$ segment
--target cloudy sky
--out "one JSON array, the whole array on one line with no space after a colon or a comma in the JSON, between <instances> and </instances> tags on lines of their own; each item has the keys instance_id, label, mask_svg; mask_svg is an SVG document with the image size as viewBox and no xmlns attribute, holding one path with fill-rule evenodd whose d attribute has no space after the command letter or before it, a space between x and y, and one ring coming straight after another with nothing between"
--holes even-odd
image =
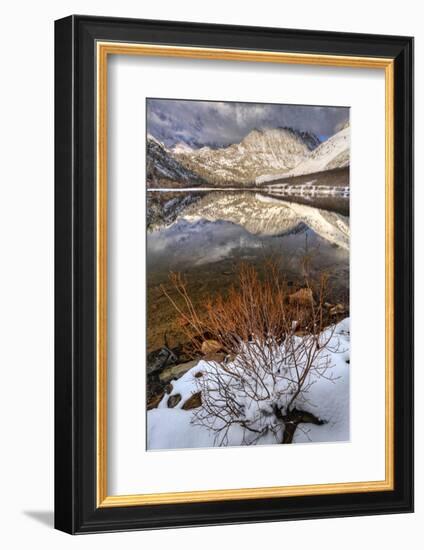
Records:
<instances>
[{"instance_id":1,"label":"cloudy sky","mask_svg":"<svg viewBox=\"0 0 424 550\"><path fill-rule=\"evenodd\" d=\"M291 127L298 130L313 132L322 140L326 139L340 129L349 118L349 109L345 107L328 107L225 102L147 99L147 131L170 148L180 141L196 147L206 145L221 146L239 142L254 128L262 129L280 127Z\"/></svg>"}]
</instances>

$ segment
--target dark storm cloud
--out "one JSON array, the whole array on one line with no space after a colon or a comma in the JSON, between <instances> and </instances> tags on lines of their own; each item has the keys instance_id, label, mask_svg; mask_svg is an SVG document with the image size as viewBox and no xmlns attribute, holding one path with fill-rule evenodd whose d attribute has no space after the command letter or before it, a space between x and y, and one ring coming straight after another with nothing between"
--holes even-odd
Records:
<instances>
[{"instance_id":1,"label":"dark storm cloud","mask_svg":"<svg viewBox=\"0 0 424 550\"><path fill-rule=\"evenodd\" d=\"M147 99L147 131L170 147L179 142L183 142L196 146L210 145L215 146L221 146L241 141L249 132L255 128L260 129L282 127L290 127L297 130L312 132L322 139L326 139L340 129L349 118L349 109L344 107L329 107L244 103L197 101Z\"/></svg>"}]
</instances>

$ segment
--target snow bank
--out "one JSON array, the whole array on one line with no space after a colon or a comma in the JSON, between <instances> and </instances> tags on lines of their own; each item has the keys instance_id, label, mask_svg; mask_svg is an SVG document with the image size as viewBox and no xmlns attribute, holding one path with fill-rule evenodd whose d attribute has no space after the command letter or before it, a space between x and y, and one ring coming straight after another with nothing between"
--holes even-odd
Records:
<instances>
[{"instance_id":1,"label":"snow bank","mask_svg":"<svg viewBox=\"0 0 424 550\"><path fill-rule=\"evenodd\" d=\"M169 394L165 394L158 406L159 409L167 409L168 405L167 404L170 396L181 395L181 401L173 408L181 409L184 403L194 394L198 391L197 384L196 374L200 373L201 374L209 368L209 363L205 361L199 361L193 368L188 371L180 378L172 381L173 391Z\"/></svg>"},{"instance_id":2,"label":"snow bank","mask_svg":"<svg viewBox=\"0 0 424 550\"><path fill-rule=\"evenodd\" d=\"M330 367L325 378L311 370L307 394L297 398L294 405L297 409L309 412L324 422L321 426L308 423L299 424L292 443L349 441L349 394L350 346L349 319L347 318L322 333L321 337L324 342L331 336L326 354L330 359ZM199 391L198 379L196 375L207 376L208 371L216 373L219 365L205 361L201 361L178 380L172 382L173 388L171 393L164 396L157 409L149 411L147 415L148 449L195 448L216 446L215 432L202 425L195 424L196 413L192 410L186 411L182 409L184 403L195 393ZM227 445L236 446L245 444L245 432L240 426L234 425L228 434ZM275 444L282 440L283 424L280 432L265 433L255 444ZM259 416L266 403L251 403L251 408L246 414L260 417L262 421L267 421L267 415ZM169 398L178 394L182 397L174 408L168 408Z\"/></svg>"},{"instance_id":3,"label":"snow bank","mask_svg":"<svg viewBox=\"0 0 424 550\"><path fill-rule=\"evenodd\" d=\"M214 434L200 426L191 425L192 417L192 412L176 409L161 408L149 411L147 424L148 450L165 449L193 448L214 447Z\"/></svg>"},{"instance_id":4,"label":"snow bank","mask_svg":"<svg viewBox=\"0 0 424 550\"><path fill-rule=\"evenodd\" d=\"M338 324L332 338L338 347L338 352L332 354L332 366L331 373L334 378L334 383L330 382L324 378L317 378L312 386L308 395L308 403L300 404L302 409L315 415L326 422L322 425L302 424L296 431L292 443L348 441L350 437L349 432L349 381L350 359L350 346L349 319L347 318Z\"/></svg>"}]
</instances>

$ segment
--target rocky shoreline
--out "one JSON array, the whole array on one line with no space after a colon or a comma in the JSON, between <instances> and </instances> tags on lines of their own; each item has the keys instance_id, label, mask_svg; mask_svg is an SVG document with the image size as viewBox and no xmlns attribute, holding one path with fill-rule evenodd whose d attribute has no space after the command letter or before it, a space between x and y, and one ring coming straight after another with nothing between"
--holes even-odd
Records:
<instances>
[{"instance_id":1,"label":"rocky shoreline","mask_svg":"<svg viewBox=\"0 0 424 550\"><path fill-rule=\"evenodd\" d=\"M169 395L173 389L172 382L178 380L187 372L193 368L202 360L221 362L225 360L225 354L218 351L215 352L211 351L193 359L190 359L180 346L171 349L164 345L163 347L148 354L147 357L147 410L151 410L158 407L165 395ZM185 410L196 408L201 405L201 398L200 393L192 396L182 407ZM166 400L168 408L173 408L181 401L176 394ZM205 343L210 342L206 340Z\"/></svg>"},{"instance_id":2,"label":"rocky shoreline","mask_svg":"<svg viewBox=\"0 0 424 550\"><path fill-rule=\"evenodd\" d=\"M201 361L225 362L229 359L220 347L219 343L214 340L205 339L202 345L202 353L195 356L190 352L190 345L180 345L173 347L164 346L147 354L146 372L147 376L146 397L148 411L156 408L166 395L171 394L173 387L172 383L179 379ZM324 307L332 318L337 321L349 314L349 308L341 303L332 304L327 302ZM290 300L303 301L309 302L312 298L311 291L307 289L301 289L290 295ZM182 409L187 410L199 407L201 403L201 393L194 394L192 399L183 404ZM167 408L173 408L181 401L174 395L167 399Z\"/></svg>"}]
</instances>

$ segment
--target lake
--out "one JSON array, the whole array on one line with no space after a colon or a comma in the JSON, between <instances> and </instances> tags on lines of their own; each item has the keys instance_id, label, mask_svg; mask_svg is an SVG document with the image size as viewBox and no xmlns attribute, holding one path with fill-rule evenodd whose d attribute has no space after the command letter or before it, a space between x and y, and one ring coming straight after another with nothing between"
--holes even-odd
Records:
<instances>
[{"instance_id":1,"label":"lake","mask_svg":"<svg viewBox=\"0 0 424 550\"><path fill-rule=\"evenodd\" d=\"M267 260L271 259L277 264L289 282L300 280L305 254L309 259L311 276L326 270L331 275L332 301L348 303L349 283L349 200L345 192L318 194L311 191L297 195L277 185L272 188L249 190L148 190L147 198L147 351L156 350L166 344L171 347L183 343L183 334L175 322L176 314L168 299L164 294L161 285L172 291L169 279L169 272L181 272L186 278L191 297L195 303L214 293L223 292L234 283L234 275L240 262L250 262L261 273Z\"/></svg>"}]
</instances>

